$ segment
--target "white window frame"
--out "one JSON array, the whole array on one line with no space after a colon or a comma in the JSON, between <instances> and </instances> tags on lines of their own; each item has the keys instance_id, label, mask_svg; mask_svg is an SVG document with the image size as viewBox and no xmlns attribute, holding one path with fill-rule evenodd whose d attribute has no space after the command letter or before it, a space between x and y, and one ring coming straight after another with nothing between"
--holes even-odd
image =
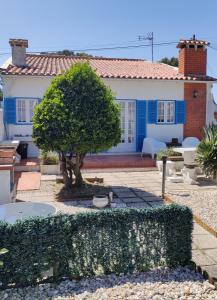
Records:
<instances>
[{"instance_id":1,"label":"white window frame","mask_svg":"<svg viewBox=\"0 0 217 300\"><path fill-rule=\"evenodd\" d=\"M16 121L19 125L20 124L32 123L32 119L34 107L38 104L38 99L36 98L29 98L31 99L25 98L17 98L16 101ZM23 111L21 112L18 107L21 103L24 104L24 108ZM22 113L24 114L21 116ZM31 105L34 104L33 106ZM20 117L19 115L20 113Z\"/></svg>"},{"instance_id":2,"label":"white window frame","mask_svg":"<svg viewBox=\"0 0 217 300\"><path fill-rule=\"evenodd\" d=\"M174 124L175 122L175 101L171 100L159 100L157 103L157 124ZM159 110L162 105L163 103L163 122L159 121L159 116L160 112ZM170 120L168 120L168 106L172 104L173 106L173 110L170 110Z\"/></svg>"}]
</instances>

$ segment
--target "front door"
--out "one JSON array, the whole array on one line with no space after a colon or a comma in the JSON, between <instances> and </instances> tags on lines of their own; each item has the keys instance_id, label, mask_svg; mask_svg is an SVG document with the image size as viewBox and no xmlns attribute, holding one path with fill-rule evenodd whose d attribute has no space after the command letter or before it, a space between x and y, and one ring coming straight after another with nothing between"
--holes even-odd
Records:
<instances>
[{"instance_id":1,"label":"front door","mask_svg":"<svg viewBox=\"0 0 217 300\"><path fill-rule=\"evenodd\" d=\"M121 109L120 114L121 134L121 141L117 146L112 148L110 152L122 153L127 152L135 152L136 150L136 135L135 137L136 129L135 121L136 109L136 102L132 100L120 100L116 102L120 103L119 104Z\"/></svg>"}]
</instances>

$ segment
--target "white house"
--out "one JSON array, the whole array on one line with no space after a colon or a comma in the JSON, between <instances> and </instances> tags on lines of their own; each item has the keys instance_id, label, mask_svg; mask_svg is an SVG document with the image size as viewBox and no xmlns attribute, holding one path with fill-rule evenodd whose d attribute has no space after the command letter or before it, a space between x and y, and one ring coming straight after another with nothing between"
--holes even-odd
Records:
<instances>
[{"instance_id":1,"label":"white house","mask_svg":"<svg viewBox=\"0 0 217 300\"><path fill-rule=\"evenodd\" d=\"M78 61L89 61L90 64L103 79L106 84L115 92L117 100L121 107L121 120L122 136L119 145L108 151L114 153L140 152L144 137L152 137L165 142L170 142L172 138L177 138L181 142L183 138L189 136L202 137L202 128L207 124L215 121L214 114L217 110L212 97L212 86L216 79L206 75L207 49L208 42L197 40L181 40L177 46L179 50L179 68L160 63L153 63L145 60L131 59L100 58L96 57L91 58L55 55L47 55L27 54L28 41L20 39L11 39L12 57L4 64L0 70L3 83L4 107L4 139L24 141L28 143L28 157L38 156L38 150L32 141L32 119L34 108L40 101L54 76L61 74Z\"/></svg>"}]
</instances>

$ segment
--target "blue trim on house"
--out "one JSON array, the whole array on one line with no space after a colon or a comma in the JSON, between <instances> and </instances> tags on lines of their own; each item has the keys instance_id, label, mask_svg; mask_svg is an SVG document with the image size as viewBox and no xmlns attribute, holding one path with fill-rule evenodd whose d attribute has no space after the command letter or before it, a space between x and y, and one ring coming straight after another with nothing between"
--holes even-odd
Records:
<instances>
[{"instance_id":1,"label":"blue trim on house","mask_svg":"<svg viewBox=\"0 0 217 300\"><path fill-rule=\"evenodd\" d=\"M166 123L165 121L165 123L161 123L157 121L157 118L156 121L156 125L172 125L176 124L176 102L178 100L168 100L170 99L166 100L159 100L161 99L155 101L157 101L157 110L156 114L158 115L158 102L167 102L165 101L173 102L175 103L174 106L174 121L170 123Z\"/></svg>"},{"instance_id":2,"label":"blue trim on house","mask_svg":"<svg viewBox=\"0 0 217 300\"><path fill-rule=\"evenodd\" d=\"M159 99L155 100L148 100L148 124L163 125L165 126L166 125L185 124L186 120L186 101L184 100L171 100L167 99L167 100L162 99ZM157 121L158 109L158 102L160 102L161 101L165 102L168 101L173 102L175 103L174 108L174 122L170 123L161 123Z\"/></svg>"},{"instance_id":3,"label":"blue trim on house","mask_svg":"<svg viewBox=\"0 0 217 300\"><path fill-rule=\"evenodd\" d=\"M146 137L147 117L147 101L145 100L136 100L136 150L137 152L141 152L144 138Z\"/></svg>"},{"instance_id":4,"label":"blue trim on house","mask_svg":"<svg viewBox=\"0 0 217 300\"><path fill-rule=\"evenodd\" d=\"M18 96L20 97L4 97L3 101L4 117L4 123L6 124L25 125L32 125L32 122L17 122L16 113L17 113L16 102L17 99L22 99L27 100L29 99L34 100L38 100L38 104L40 103L42 99L38 97L22 97Z\"/></svg>"},{"instance_id":5,"label":"blue trim on house","mask_svg":"<svg viewBox=\"0 0 217 300\"><path fill-rule=\"evenodd\" d=\"M16 124L16 98L14 97L4 97L3 100L3 111L4 123L7 124Z\"/></svg>"},{"instance_id":6,"label":"blue trim on house","mask_svg":"<svg viewBox=\"0 0 217 300\"><path fill-rule=\"evenodd\" d=\"M148 124L156 124L157 120L157 100L148 100Z\"/></svg>"},{"instance_id":7,"label":"blue trim on house","mask_svg":"<svg viewBox=\"0 0 217 300\"><path fill-rule=\"evenodd\" d=\"M175 123L178 124L185 124L186 122L186 101L184 100L178 100L176 101L175 110Z\"/></svg>"}]
</instances>

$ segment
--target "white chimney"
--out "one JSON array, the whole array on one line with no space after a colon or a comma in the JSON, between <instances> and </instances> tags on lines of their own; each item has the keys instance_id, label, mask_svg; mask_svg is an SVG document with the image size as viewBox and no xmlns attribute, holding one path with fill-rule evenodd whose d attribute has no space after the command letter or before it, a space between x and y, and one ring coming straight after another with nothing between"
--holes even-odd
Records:
<instances>
[{"instance_id":1,"label":"white chimney","mask_svg":"<svg viewBox=\"0 0 217 300\"><path fill-rule=\"evenodd\" d=\"M10 39L9 42L10 45L12 50L12 64L16 65L14 66L22 67L26 66L26 48L28 48L28 40L24 39Z\"/></svg>"}]
</instances>

